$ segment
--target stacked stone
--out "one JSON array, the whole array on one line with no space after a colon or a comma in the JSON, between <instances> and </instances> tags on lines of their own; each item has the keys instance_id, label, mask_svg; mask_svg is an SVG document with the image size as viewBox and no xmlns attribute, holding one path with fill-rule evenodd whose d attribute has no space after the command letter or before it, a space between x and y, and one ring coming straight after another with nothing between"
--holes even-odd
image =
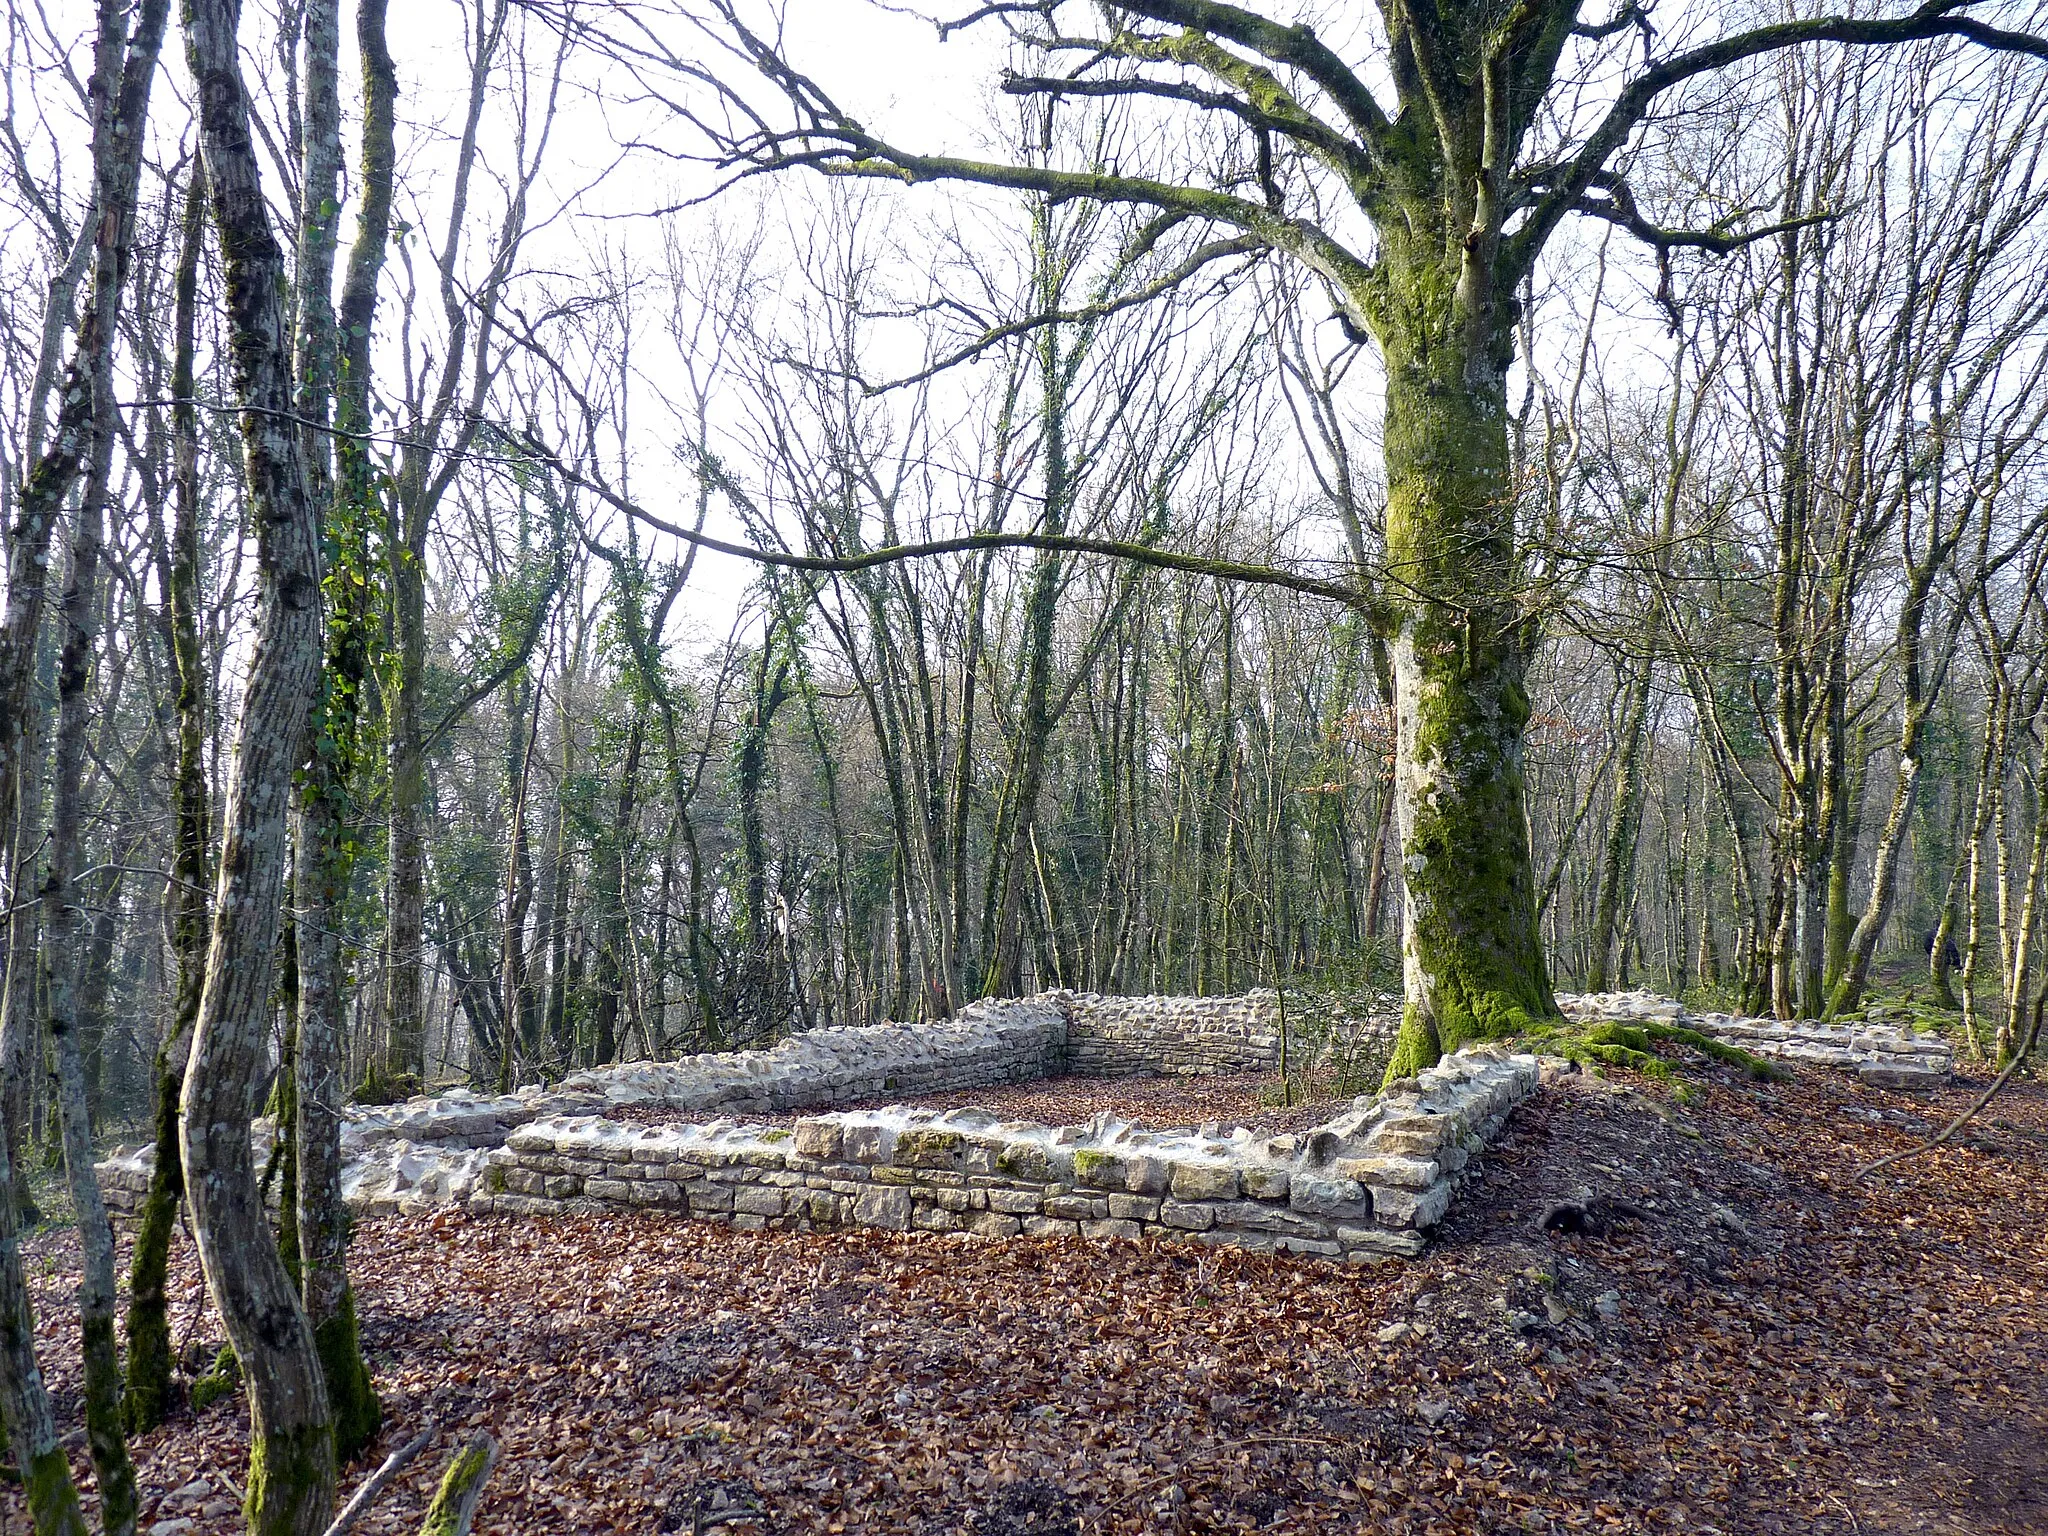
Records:
<instances>
[{"instance_id":1,"label":"stacked stone","mask_svg":"<svg viewBox=\"0 0 2048 1536\"><path fill-rule=\"evenodd\" d=\"M1358 1262L1416 1253L1444 1213L1460 1171L1538 1081L1537 1059L1478 1048L1460 1054L1380 1100L1359 1100L1342 1117L1305 1134L1266 1138L1212 1127L1199 1134L1145 1132L1103 1117L1083 1128L1004 1122L983 1110L847 1112L810 1118L787 1130L731 1124L634 1128L588 1117L536 1122L514 1131L468 1204L473 1213L529 1215L651 1207L745 1229L827 1230L848 1227L974 1234L1170 1240Z\"/></svg>"},{"instance_id":2,"label":"stacked stone","mask_svg":"<svg viewBox=\"0 0 2048 1536\"><path fill-rule=\"evenodd\" d=\"M1279 1005L1275 991L1256 990L1240 995L1217 997L1108 997L1092 994L1062 994L1070 1016L1065 1035L1067 1071L1086 1076L1190 1075L1277 1070L1280 1060Z\"/></svg>"},{"instance_id":3,"label":"stacked stone","mask_svg":"<svg viewBox=\"0 0 2048 1536\"><path fill-rule=\"evenodd\" d=\"M653 1103L677 1111L734 1114L793 1112L892 1093L916 1095L1036 1080L1059 1069L1068 1017L1059 998L1046 997L973 1003L950 1020L820 1028L791 1036L771 1048L728 1053L707 1053L668 1063L638 1063L571 1074L556 1092L612 1104Z\"/></svg>"},{"instance_id":4,"label":"stacked stone","mask_svg":"<svg viewBox=\"0 0 2048 1536\"><path fill-rule=\"evenodd\" d=\"M1856 1071L1863 1081L1882 1087L1918 1088L1935 1086L1950 1074L1954 1062L1950 1046L1938 1036L1916 1034L1911 1028L1859 1021L1832 1025L1810 1020L1782 1021L1712 1012L1692 1013L1675 1000L1642 991L1558 996L1557 1002L1565 1015L1578 1019L1626 1023L1652 1021L1691 1028L1756 1054Z\"/></svg>"}]
</instances>

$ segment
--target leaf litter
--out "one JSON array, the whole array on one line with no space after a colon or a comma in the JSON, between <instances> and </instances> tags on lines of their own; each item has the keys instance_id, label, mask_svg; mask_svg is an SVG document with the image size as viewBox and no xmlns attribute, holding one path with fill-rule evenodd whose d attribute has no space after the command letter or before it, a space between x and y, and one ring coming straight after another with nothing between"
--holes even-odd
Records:
<instances>
[{"instance_id":1,"label":"leaf litter","mask_svg":"<svg viewBox=\"0 0 2048 1536\"><path fill-rule=\"evenodd\" d=\"M387 1427L343 1492L426 1422L442 1441L407 1469L356 1528L369 1534L415 1531L448 1452L467 1433L487 1427L505 1453L479 1511L478 1532L903 1532L918 1536L1076 1536L1144 1532L1376 1532L2033 1533L2048 1531L2048 1183L2048 1084L2017 1082L1973 1137L1856 1184L1852 1171L1968 1102L1968 1084L1913 1098L1811 1070L1767 1089L1709 1070L1689 1106L1632 1075L1563 1078L1520 1109L1422 1259L1363 1270L1196 1247L897 1235L748 1233L642 1214L552 1220L384 1219L362 1224L350 1256ZM234 1395L136 1442L145 1520L196 1536L239 1531L247 1410ZM79 1420L74 1241L49 1231L26 1245L43 1355L64 1430ZM172 1269L175 1335L201 1371L221 1339L182 1239ZM0 1493L0 1530L27 1530L19 1489ZM1543 1223L1573 1205L1599 1219Z\"/></svg>"}]
</instances>

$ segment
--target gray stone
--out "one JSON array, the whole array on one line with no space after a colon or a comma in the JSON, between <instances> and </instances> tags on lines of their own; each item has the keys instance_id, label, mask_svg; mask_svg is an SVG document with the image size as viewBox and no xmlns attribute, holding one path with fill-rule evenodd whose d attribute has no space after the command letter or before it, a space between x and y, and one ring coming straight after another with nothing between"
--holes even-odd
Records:
<instances>
[{"instance_id":1,"label":"gray stone","mask_svg":"<svg viewBox=\"0 0 2048 1536\"><path fill-rule=\"evenodd\" d=\"M1230 1165L1178 1162L1172 1165L1171 1188L1174 1199L1182 1201L1235 1199L1239 1193L1239 1171Z\"/></svg>"},{"instance_id":2,"label":"gray stone","mask_svg":"<svg viewBox=\"0 0 2048 1536\"><path fill-rule=\"evenodd\" d=\"M1289 1197L1291 1208L1305 1213L1359 1220L1370 1219L1375 1209L1364 1185L1351 1178L1329 1178L1297 1174L1292 1178Z\"/></svg>"},{"instance_id":3,"label":"gray stone","mask_svg":"<svg viewBox=\"0 0 2048 1536\"><path fill-rule=\"evenodd\" d=\"M899 1188L875 1187L864 1191L855 1201L853 1219L857 1225L893 1230L909 1230L911 1218L911 1198L907 1190Z\"/></svg>"},{"instance_id":4,"label":"gray stone","mask_svg":"<svg viewBox=\"0 0 2048 1536\"><path fill-rule=\"evenodd\" d=\"M1207 1203L1194 1203L1169 1199L1162 1202L1159 1219L1165 1226L1192 1231L1207 1230L1215 1225L1215 1206Z\"/></svg>"}]
</instances>

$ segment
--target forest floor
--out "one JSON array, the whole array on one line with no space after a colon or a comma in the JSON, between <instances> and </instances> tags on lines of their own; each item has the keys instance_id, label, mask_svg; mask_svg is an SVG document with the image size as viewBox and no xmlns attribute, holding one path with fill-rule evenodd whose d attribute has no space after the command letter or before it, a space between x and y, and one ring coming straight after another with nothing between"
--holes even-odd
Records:
<instances>
[{"instance_id":1,"label":"forest floor","mask_svg":"<svg viewBox=\"0 0 2048 1536\"><path fill-rule=\"evenodd\" d=\"M1296 1089L1292 1105L1282 1105L1278 1074L1244 1073L1227 1075L1103 1078L1063 1075L996 1087L943 1092L907 1100L899 1094L834 1106L843 1110L875 1109L909 1103L931 1109L983 1108L1012 1120L1075 1126L1103 1114L1151 1129L1195 1128L1206 1122L1247 1126L1268 1134L1310 1128L1332 1117L1348 1099L1333 1096L1314 1083ZM612 1109L610 1117L653 1125L703 1120L702 1114L646 1106L624 1105ZM795 1124L804 1115L749 1114L748 1123Z\"/></svg>"},{"instance_id":2,"label":"forest floor","mask_svg":"<svg viewBox=\"0 0 2048 1536\"><path fill-rule=\"evenodd\" d=\"M649 1215L608 1219L372 1221L359 1230L352 1261L387 1424L376 1457L432 1420L443 1432L357 1529L411 1532L456 1437L487 1426L505 1449L478 1516L481 1532L903 1532L923 1536L1055 1536L1148 1531L2035 1533L2048 1519L2048 1083L2016 1082L1966 1139L1857 1182L1856 1168L1922 1138L1974 1096L1967 1083L1918 1097L1866 1089L1842 1074L1805 1070L1787 1084L1695 1073L1692 1104L1629 1074L1564 1079L1523 1106L1423 1258L1364 1270L1183 1246L736 1232ZM146 1532L229 1533L245 1465L247 1413L234 1396L141 1439ZM48 1374L67 1425L78 1416L73 1242L46 1230L28 1243ZM218 1342L189 1247L179 1247L176 1326L198 1357ZM1604 1233L1543 1233L1536 1223L1559 1201L1620 1200ZM8 1493L4 1530L27 1530L17 1491Z\"/></svg>"}]
</instances>

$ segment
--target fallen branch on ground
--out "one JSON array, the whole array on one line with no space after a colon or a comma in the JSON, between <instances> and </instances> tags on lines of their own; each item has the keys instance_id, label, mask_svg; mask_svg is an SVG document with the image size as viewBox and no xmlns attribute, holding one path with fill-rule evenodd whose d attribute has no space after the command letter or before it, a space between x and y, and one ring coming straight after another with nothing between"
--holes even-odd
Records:
<instances>
[{"instance_id":1,"label":"fallen branch on ground","mask_svg":"<svg viewBox=\"0 0 2048 1536\"><path fill-rule=\"evenodd\" d=\"M391 1453L363 1484L326 1529L322 1536L342 1536L368 1508L378 1495L402 1469L418 1456L438 1431L438 1425L430 1424L411 1440Z\"/></svg>"},{"instance_id":2,"label":"fallen branch on ground","mask_svg":"<svg viewBox=\"0 0 2048 1536\"><path fill-rule=\"evenodd\" d=\"M468 1536L482 1489L498 1459L498 1445L488 1433L480 1431L468 1441L452 1460L420 1529L420 1536Z\"/></svg>"},{"instance_id":3,"label":"fallen branch on ground","mask_svg":"<svg viewBox=\"0 0 2048 1536\"><path fill-rule=\"evenodd\" d=\"M1882 1169L1931 1150L1945 1143L1978 1115L2005 1086L2030 1055L2039 1036L2041 1027L2041 1011L2037 1005L2035 1017L2026 1039L2005 1068L1981 1096L1943 1130L1926 1142L1883 1157L1859 1169L1852 1177L1859 1181Z\"/></svg>"}]
</instances>

